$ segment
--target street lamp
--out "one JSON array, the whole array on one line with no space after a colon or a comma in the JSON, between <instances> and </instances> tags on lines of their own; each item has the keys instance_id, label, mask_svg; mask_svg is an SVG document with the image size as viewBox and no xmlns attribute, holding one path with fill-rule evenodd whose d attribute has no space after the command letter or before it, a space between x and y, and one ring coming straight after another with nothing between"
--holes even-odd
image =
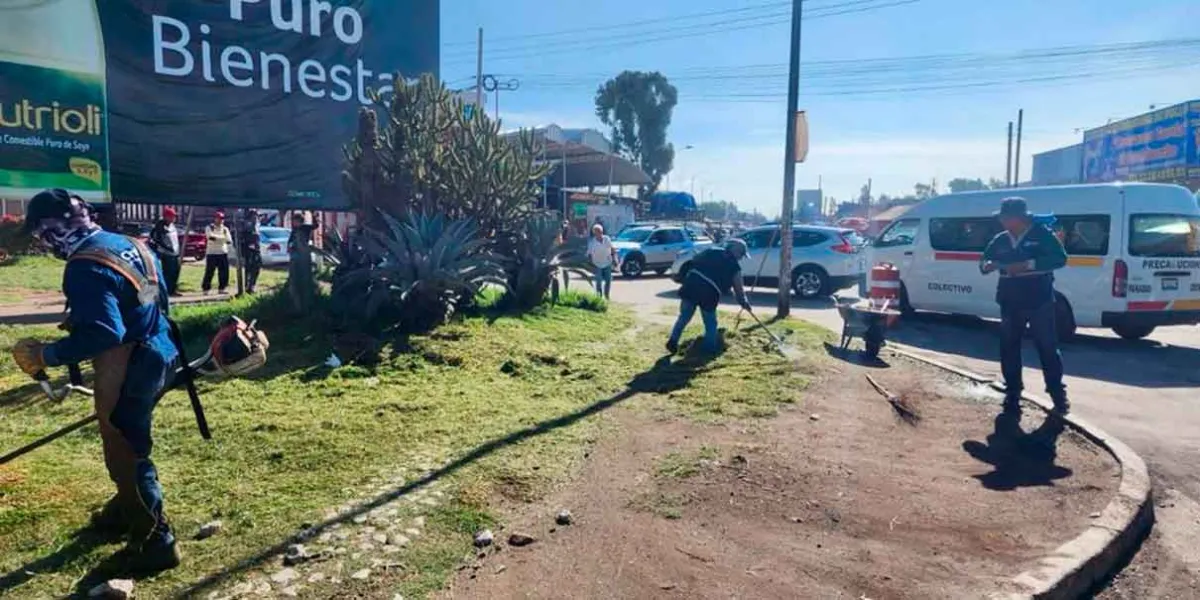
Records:
<instances>
[{"instance_id":1,"label":"street lamp","mask_svg":"<svg viewBox=\"0 0 1200 600\"><path fill-rule=\"evenodd\" d=\"M668 171L665 182L666 187L669 191L671 187L670 183L670 179L671 173ZM680 151L681 152L694 149L696 146L689 144L681 148Z\"/></svg>"}]
</instances>

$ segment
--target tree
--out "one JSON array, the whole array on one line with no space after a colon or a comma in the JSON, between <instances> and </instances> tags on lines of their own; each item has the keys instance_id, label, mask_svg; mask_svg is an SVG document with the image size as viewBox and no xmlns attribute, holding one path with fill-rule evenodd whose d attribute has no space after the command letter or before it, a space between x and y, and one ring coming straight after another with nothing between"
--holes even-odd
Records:
<instances>
[{"instance_id":1,"label":"tree","mask_svg":"<svg viewBox=\"0 0 1200 600\"><path fill-rule=\"evenodd\" d=\"M914 184L914 195L918 200L923 201L937 196L936 181L934 181L929 184L920 183Z\"/></svg>"},{"instance_id":2,"label":"tree","mask_svg":"<svg viewBox=\"0 0 1200 600\"><path fill-rule=\"evenodd\" d=\"M667 141L667 133L678 96L676 88L660 72L624 71L599 87L595 96L596 116L609 128L616 152L638 165L651 178L651 183L641 191L647 197L658 189L665 175L672 169L675 155L674 146Z\"/></svg>"},{"instance_id":3,"label":"tree","mask_svg":"<svg viewBox=\"0 0 1200 600\"><path fill-rule=\"evenodd\" d=\"M723 201L706 201L699 204L699 208L704 214L707 219L719 221L738 214L738 209L735 203Z\"/></svg>"},{"instance_id":4,"label":"tree","mask_svg":"<svg viewBox=\"0 0 1200 600\"><path fill-rule=\"evenodd\" d=\"M950 193L958 193L974 191L981 191L989 188L980 178L971 179L965 178L954 178L949 181L947 185Z\"/></svg>"}]
</instances>

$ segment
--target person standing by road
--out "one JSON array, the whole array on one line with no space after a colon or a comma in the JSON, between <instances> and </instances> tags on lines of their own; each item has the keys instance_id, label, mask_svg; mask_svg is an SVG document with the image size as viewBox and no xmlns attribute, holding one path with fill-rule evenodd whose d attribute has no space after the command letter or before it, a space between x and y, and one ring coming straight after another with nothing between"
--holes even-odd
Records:
<instances>
[{"instance_id":1,"label":"person standing by road","mask_svg":"<svg viewBox=\"0 0 1200 600\"><path fill-rule=\"evenodd\" d=\"M248 209L245 213L245 220L239 235L239 258L244 261L246 292L250 294L255 294L257 281L262 268L262 263L259 216L256 209Z\"/></svg>"},{"instance_id":2,"label":"person standing by road","mask_svg":"<svg viewBox=\"0 0 1200 600\"><path fill-rule=\"evenodd\" d=\"M608 299L610 295L614 270L618 261L617 253L610 237L605 235L603 226L597 222L592 228L592 236L588 239L587 252L592 264L597 270L595 285L597 293Z\"/></svg>"},{"instance_id":3,"label":"person standing by road","mask_svg":"<svg viewBox=\"0 0 1200 600\"><path fill-rule=\"evenodd\" d=\"M178 282L180 274L182 249L179 235L175 225L178 215L173 207L165 207L162 212L162 218L157 222L150 235L150 245L158 257L163 267L163 274L168 292L170 296L178 296Z\"/></svg>"},{"instance_id":4,"label":"person standing by road","mask_svg":"<svg viewBox=\"0 0 1200 600\"><path fill-rule=\"evenodd\" d=\"M205 271L202 282L202 292L206 295L211 291L214 272L218 275L218 293L226 295L229 282L229 251L232 240L231 234L224 222L226 215L222 212L217 212L214 216L214 222L205 229L206 242L206 260Z\"/></svg>"},{"instance_id":5,"label":"person standing by road","mask_svg":"<svg viewBox=\"0 0 1200 600\"><path fill-rule=\"evenodd\" d=\"M1019 412L1023 382L1022 341L1025 330L1029 327L1040 360L1047 392L1053 401L1056 414L1065 414L1070 410L1063 378L1063 366L1057 338L1054 283L1053 271L1066 265L1067 254L1061 241L1049 228L1034 221L1023 198L1011 197L1003 200L996 216L1005 230L994 237L985 249L980 266L983 274L999 271L996 299L1001 308L1001 366L1006 389L1005 412Z\"/></svg>"},{"instance_id":6,"label":"person standing by road","mask_svg":"<svg viewBox=\"0 0 1200 600\"><path fill-rule=\"evenodd\" d=\"M699 307L705 330L703 345L705 351L714 354L720 351L720 343L716 310L722 296L733 289L736 299L743 309L750 311L751 307L746 296L742 280L740 261L747 253L747 247L744 241L735 238L728 241L723 248L715 247L703 250L690 261L691 266L684 278L680 291L680 312L666 345L667 351L673 354L678 351L679 342L684 330Z\"/></svg>"}]
</instances>

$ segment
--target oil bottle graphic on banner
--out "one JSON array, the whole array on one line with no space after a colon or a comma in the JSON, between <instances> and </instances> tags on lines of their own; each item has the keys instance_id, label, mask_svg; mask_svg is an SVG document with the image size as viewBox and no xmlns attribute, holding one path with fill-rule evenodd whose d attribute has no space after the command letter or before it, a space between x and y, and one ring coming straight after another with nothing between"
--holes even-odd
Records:
<instances>
[{"instance_id":1,"label":"oil bottle graphic on banner","mask_svg":"<svg viewBox=\"0 0 1200 600\"><path fill-rule=\"evenodd\" d=\"M0 0L0 197L25 198L46 187L67 188L90 200L108 200L108 153L104 47L95 0Z\"/></svg>"}]
</instances>

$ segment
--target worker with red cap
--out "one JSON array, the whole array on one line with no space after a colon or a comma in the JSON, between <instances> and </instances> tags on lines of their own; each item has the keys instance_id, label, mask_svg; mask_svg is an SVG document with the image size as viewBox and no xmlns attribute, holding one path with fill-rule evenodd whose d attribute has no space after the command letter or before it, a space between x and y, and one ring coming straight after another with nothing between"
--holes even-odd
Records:
<instances>
[{"instance_id":1,"label":"worker with red cap","mask_svg":"<svg viewBox=\"0 0 1200 600\"><path fill-rule=\"evenodd\" d=\"M162 265L165 282L168 292L172 296L178 296L178 282L181 270L182 248L181 240L175 225L177 218L177 212L171 207L165 207L162 212L162 217L156 224L150 235L150 246L159 258Z\"/></svg>"}]
</instances>

